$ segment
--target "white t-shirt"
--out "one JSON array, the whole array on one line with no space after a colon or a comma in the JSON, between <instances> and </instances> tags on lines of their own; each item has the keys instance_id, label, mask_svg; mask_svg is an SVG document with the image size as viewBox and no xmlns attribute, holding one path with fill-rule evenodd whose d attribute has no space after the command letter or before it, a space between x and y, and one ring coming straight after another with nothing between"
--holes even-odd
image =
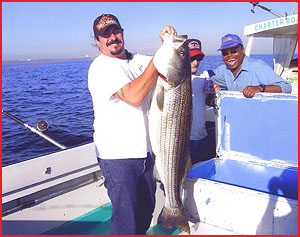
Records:
<instances>
[{"instance_id":1,"label":"white t-shirt","mask_svg":"<svg viewBox=\"0 0 300 237\"><path fill-rule=\"evenodd\" d=\"M151 148L149 138L147 112L149 99L147 96L141 105L137 107L128 104L119 99L112 96L121 88L141 75L148 65L152 57L137 54L133 55L133 60L125 60L114 58L101 54L94 60L90 66L88 74L88 87L92 97L94 112L94 142L96 146L97 156L104 159L141 158L146 157Z\"/></svg>"},{"instance_id":2,"label":"white t-shirt","mask_svg":"<svg viewBox=\"0 0 300 237\"><path fill-rule=\"evenodd\" d=\"M207 132L205 127L206 117L206 100L207 94L203 91L204 83L204 79L205 77L203 73L201 74L202 70L199 66L197 73L196 71L196 74L192 74L192 91L193 109L193 113L192 126L190 136L190 140L200 140L206 137L207 136Z\"/></svg>"}]
</instances>

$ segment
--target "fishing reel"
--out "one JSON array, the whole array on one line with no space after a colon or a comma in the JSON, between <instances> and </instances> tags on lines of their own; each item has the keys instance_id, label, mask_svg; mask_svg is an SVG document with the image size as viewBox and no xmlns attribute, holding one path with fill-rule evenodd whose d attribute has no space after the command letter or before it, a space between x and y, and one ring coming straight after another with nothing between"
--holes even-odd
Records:
<instances>
[{"instance_id":1,"label":"fishing reel","mask_svg":"<svg viewBox=\"0 0 300 237\"><path fill-rule=\"evenodd\" d=\"M40 120L42 121L39 121L37 125L37 129L42 132L46 131L49 127L49 125L47 121L44 120Z\"/></svg>"}]
</instances>

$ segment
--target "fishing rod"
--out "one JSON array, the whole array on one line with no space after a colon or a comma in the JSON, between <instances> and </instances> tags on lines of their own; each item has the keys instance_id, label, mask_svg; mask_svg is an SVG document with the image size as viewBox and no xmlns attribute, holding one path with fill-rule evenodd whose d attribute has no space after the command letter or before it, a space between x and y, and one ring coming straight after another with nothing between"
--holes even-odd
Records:
<instances>
[{"instance_id":1,"label":"fishing rod","mask_svg":"<svg viewBox=\"0 0 300 237\"><path fill-rule=\"evenodd\" d=\"M253 9L250 10L252 11L250 12L255 13L254 10L255 7L257 6L263 9L264 10L268 11L269 12L278 17L283 17L282 15L273 10L263 6L258 3L260 2L249 2L253 5Z\"/></svg>"},{"instance_id":2,"label":"fishing rod","mask_svg":"<svg viewBox=\"0 0 300 237\"><path fill-rule=\"evenodd\" d=\"M48 122L43 120L38 122L37 129L33 127L32 127L26 123L19 119L7 112L2 110L3 115L4 114L15 121L27 128L31 130L31 132L33 132L37 134L48 141L55 145L61 149L66 149L67 147L57 142L43 133L48 127Z\"/></svg>"}]
</instances>

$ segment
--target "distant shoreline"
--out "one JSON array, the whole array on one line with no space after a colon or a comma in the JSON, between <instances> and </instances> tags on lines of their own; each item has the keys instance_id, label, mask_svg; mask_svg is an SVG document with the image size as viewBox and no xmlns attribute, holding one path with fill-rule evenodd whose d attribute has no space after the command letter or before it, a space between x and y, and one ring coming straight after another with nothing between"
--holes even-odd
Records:
<instances>
[{"instance_id":1,"label":"distant shoreline","mask_svg":"<svg viewBox=\"0 0 300 237\"><path fill-rule=\"evenodd\" d=\"M2 65L19 64L35 64L52 63L60 62L73 61L91 60L95 59L93 58L95 57L84 57L80 58L75 58L57 59L40 59L16 60L6 60L2 61Z\"/></svg>"},{"instance_id":2,"label":"distant shoreline","mask_svg":"<svg viewBox=\"0 0 300 237\"><path fill-rule=\"evenodd\" d=\"M33 65L37 64L54 63L59 62L76 61L91 60L95 59L95 57L87 56L89 57L74 58L56 59L40 59L16 60L6 60L2 61L2 65L20 64ZM251 54L251 56L260 55L273 55L269 53L266 54ZM206 57L213 56L219 56L217 55L206 55ZM294 54L294 57L298 57L298 54Z\"/></svg>"},{"instance_id":3,"label":"distant shoreline","mask_svg":"<svg viewBox=\"0 0 300 237\"><path fill-rule=\"evenodd\" d=\"M32 64L49 63L57 62L74 61L88 60L92 60L96 57L94 57L88 56L90 57L73 58L55 59L28 59L4 60L2 61L2 65L17 64ZM208 56L219 56L217 55L205 55ZM256 54L259 55L264 55L262 54ZM255 55L254 53L253 55ZM267 53L266 55L268 55Z\"/></svg>"}]
</instances>

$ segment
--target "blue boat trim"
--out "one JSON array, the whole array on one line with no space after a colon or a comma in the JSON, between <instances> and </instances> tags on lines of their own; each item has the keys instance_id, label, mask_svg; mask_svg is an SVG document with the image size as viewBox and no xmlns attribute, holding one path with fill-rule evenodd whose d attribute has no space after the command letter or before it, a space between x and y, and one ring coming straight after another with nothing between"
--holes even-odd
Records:
<instances>
[{"instance_id":1,"label":"blue boat trim","mask_svg":"<svg viewBox=\"0 0 300 237\"><path fill-rule=\"evenodd\" d=\"M224 160L217 158L216 159L212 159L204 163L194 166L192 170L189 172L187 177L192 178L200 178L222 183L233 185L266 193L285 197L298 200L298 169L294 167L284 169L273 167L269 167L233 160Z\"/></svg>"}]
</instances>

